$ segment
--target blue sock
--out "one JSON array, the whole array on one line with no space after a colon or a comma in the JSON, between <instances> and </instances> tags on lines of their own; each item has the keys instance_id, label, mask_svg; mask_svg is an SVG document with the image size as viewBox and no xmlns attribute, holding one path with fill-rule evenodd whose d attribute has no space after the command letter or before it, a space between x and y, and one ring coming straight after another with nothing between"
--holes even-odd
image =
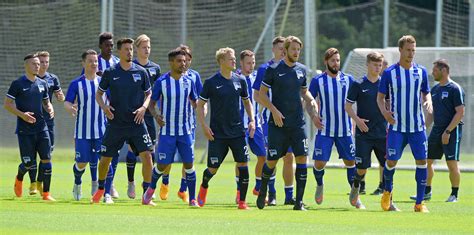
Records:
<instances>
[{"instance_id":1,"label":"blue sock","mask_svg":"<svg viewBox=\"0 0 474 235\"><path fill-rule=\"evenodd\" d=\"M111 173L113 173L112 177L116 176L115 175L119 160L119 156L117 154L117 156L112 158L111 165L113 169L113 172Z\"/></svg>"},{"instance_id":2,"label":"blue sock","mask_svg":"<svg viewBox=\"0 0 474 235\"><path fill-rule=\"evenodd\" d=\"M314 167L313 168L313 173L315 177L318 187L319 186L323 185L323 177L325 173L325 169L324 168L319 170Z\"/></svg>"},{"instance_id":3,"label":"blue sock","mask_svg":"<svg viewBox=\"0 0 474 235\"><path fill-rule=\"evenodd\" d=\"M181 178L180 188L179 191L182 192L186 192L187 188L188 187L186 178Z\"/></svg>"},{"instance_id":4,"label":"blue sock","mask_svg":"<svg viewBox=\"0 0 474 235\"><path fill-rule=\"evenodd\" d=\"M76 185L78 185L82 184L82 175L83 175L85 171L85 167L84 169L80 169L76 166L78 165L76 164L73 165L73 170L75 181L74 181Z\"/></svg>"},{"instance_id":5,"label":"blue sock","mask_svg":"<svg viewBox=\"0 0 474 235\"><path fill-rule=\"evenodd\" d=\"M352 183L353 184L356 171L356 169L355 165L353 166L351 166L346 169L347 176L347 180L349 184L349 187L352 187Z\"/></svg>"},{"instance_id":6,"label":"blue sock","mask_svg":"<svg viewBox=\"0 0 474 235\"><path fill-rule=\"evenodd\" d=\"M393 185L393 176L395 172L395 166L394 168L390 168L386 165L384 168L383 174L384 180L384 190L390 192L392 191Z\"/></svg>"},{"instance_id":7,"label":"blue sock","mask_svg":"<svg viewBox=\"0 0 474 235\"><path fill-rule=\"evenodd\" d=\"M19 163L18 169L17 178L19 181L23 181L23 178L24 176L28 171L24 164L22 162L20 165Z\"/></svg>"},{"instance_id":8,"label":"blue sock","mask_svg":"<svg viewBox=\"0 0 474 235\"><path fill-rule=\"evenodd\" d=\"M100 180L99 178L98 183L98 188L101 189L105 189L105 181L107 180L103 179L105 180Z\"/></svg>"},{"instance_id":9,"label":"blue sock","mask_svg":"<svg viewBox=\"0 0 474 235\"><path fill-rule=\"evenodd\" d=\"M237 176L235 177L236 187L237 191L240 191L239 178L239 176Z\"/></svg>"},{"instance_id":10,"label":"blue sock","mask_svg":"<svg viewBox=\"0 0 474 235\"><path fill-rule=\"evenodd\" d=\"M91 179L92 181L96 181L98 180L97 177L97 170L98 160L96 160L94 161L96 162L92 161L89 163Z\"/></svg>"},{"instance_id":11,"label":"blue sock","mask_svg":"<svg viewBox=\"0 0 474 235\"><path fill-rule=\"evenodd\" d=\"M44 178L43 179L43 192L49 192L50 190L51 179L52 171L52 163L50 162L46 163L39 163L42 165Z\"/></svg>"},{"instance_id":12,"label":"blue sock","mask_svg":"<svg viewBox=\"0 0 474 235\"><path fill-rule=\"evenodd\" d=\"M196 174L194 168L190 168L192 169L185 169L186 177L185 182L189 190L189 199L190 201L194 199L195 199L196 178Z\"/></svg>"},{"instance_id":13,"label":"blue sock","mask_svg":"<svg viewBox=\"0 0 474 235\"><path fill-rule=\"evenodd\" d=\"M156 189L157 185L157 183L159 179L163 174L164 173L160 171L155 167L154 166L152 176L152 180L150 186L152 189Z\"/></svg>"},{"instance_id":14,"label":"blue sock","mask_svg":"<svg viewBox=\"0 0 474 235\"><path fill-rule=\"evenodd\" d=\"M256 191L259 191L261 186L261 181L262 181L261 177L256 177L256 181L255 188Z\"/></svg>"},{"instance_id":15,"label":"blue sock","mask_svg":"<svg viewBox=\"0 0 474 235\"><path fill-rule=\"evenodd\" d=\"M268 185L268 192L274 194L276 193L275 183L276 177L275 175L272 175L270 178Z\"/></svg>"},{"instance_id":16,"label":"blue sock","mask_svg":"<svg viewBox=\"0 0 474 235\"><path fill-rule=\"evenodd\" d=\"M169 183L169 174L165 175L164 173L162 176L162 182L164 185L168 185Z\"/></svg>"},{"instance_id":17,"label":"blue sock","mask_svg":"<svg viewBox=\"0 0 474 235\"><path fill-rule=\"evenodd\" d=\"M427 175L427 166L425 165L417 165L416 170L415 176L417 184L417 193L416 204L420 204L423 200L425 192Z\"/></svg>"},{"instance_id":18,"label":"blue sock","mask_svg":"<svg viewBox=\"0 0 474 235\"><path fill-rule=\"evenodd\" d=\"M285 201L289 201L289 200L293 199L293 194L294 188L293 190L293 185L289 186L285 186L284 188L285 192Z\"/></svg>"},{"instance_id":19,"label":"blue sock","mask_svg":"<svg viewBox=\"0 0 474 235\"><path fill-rule=\"evenodd\" d=\"M105 190L104 195L107 194L111 194L111 187L113 182L114 176L114 170L112 165L110 165L109 168L106 179L105 184Z\"/></svg>"},{"instance_id":20,"label":"blue sock","mask_svg":"<svg viewBox=\"0 0 474 235\"><path fill-rule=\"evenodd\" d=\"M151 184L150 182L143 182L145 181L142 182L143 194L144 194Z\"/></svg>"}]
</instances>

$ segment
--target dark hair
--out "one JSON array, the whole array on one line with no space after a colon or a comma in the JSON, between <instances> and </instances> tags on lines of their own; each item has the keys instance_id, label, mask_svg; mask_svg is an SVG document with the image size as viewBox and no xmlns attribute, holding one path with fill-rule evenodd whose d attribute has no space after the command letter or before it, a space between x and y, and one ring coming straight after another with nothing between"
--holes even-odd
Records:
<instances>
[{"instance_id":1,"label":"dark hair","mask_svg":"<svg viewBox=\"0 0 474 235\"><path fill-rule=\"evenodd\" d=\"M117 43L117 49L120 50L123 43L124 44L133 44L134 42L134 40L130 38L122 38L118 40Z\"/></svg>"},{"instance_id":2,"label":"dark hair","mask_svg":"<svg viewBox=\"0 0 474 235\"><path fill-rule=\"evenodd\" d=\"M81 57L83 62L84 61L85 61L88 55L97 55L97 52L95 50L89 49L83 52Z\"/></svg>"},{"instance_id":3,"label":"dark hair","mask_svg":"<svg viewBox=\"0 0 474 235\"><path fill-rule=\"evenodd\" d=\"M99 45L101 45L104 41L113 39L113 34L109 32L104 32L100 34L99 37Z\"/></svg>"},{"instance_id":4,"label":"dark hair","mask_svg":"<svg viewBox=\"0 0 474 235\"><path fill-rule=\"evenodd\" d=\"M338 54L339 54L339 53L338 49L334 48L330 48L326 50L324 57L324 61L328 61L333 55Z\"/></svg>"},{"instance_id":5,"label":"dark hair","mask_svg":"<svg viewBox=\"0 0 474 235\"><path fill-rule=\"evenodd\" d=\"M243 50L240 54L240 60L243 61L246 56L253 56L255 55L254 52L253 52L250 50Z\"/></svg>"},{"instance_id":6,"label":"dark hair","mask_svg":"<svg viewBox=\"0 0 474 235\"><path fill-rule=\"evenodd\" d=\"M444 68L445 68L448 74L449 74L450 67L446 59L439 59L433 62L434 66L438 68L440 70Z\"/></svg>"},{"instance_id":7,"label":"dark hair","mask_svg":"<svg viewBox=\"0 0 474 235\"><path fill-rule=\"evenodd\" d=\"M182 44L180 44L178 48L179 48L185 52L187 56L188 55L191 59L192 57L192 51L190 47L186 45Z\"/></svg>"},{"instance_id":8,"label":"dark hair","mask_svg":"<svg viewBox=\"0 0 474 235\"><path fill-rule=\"evenodd\" d=\"M168 60L171 61L176 57L179 55L187 56L186 55L188 54L180 47L173 49L172 50L168 52Z\"/></svg>"},{"instance_id":9,"label":"dark hair","mask_svg":"<svg viewBox=\"0 0 474 235\"><path fill-rule=\"evenodd\" d=\"M28 60L32 58L38 58L38 55L35 53L30 53L32 54L28 54L24 57L24 61Z\"/></svg>"},{"instance_id":10,"label":"dark hair","mask_svg":"<svg viewBox=\"0 0 474 235\"><path fill-rule=\"evenodd\" d=\"M279 36L275 37L272 41L272 45L274 46L279 43L283 43L285 41L285 37L281 36Z\"/></svg>"}]
</instances>

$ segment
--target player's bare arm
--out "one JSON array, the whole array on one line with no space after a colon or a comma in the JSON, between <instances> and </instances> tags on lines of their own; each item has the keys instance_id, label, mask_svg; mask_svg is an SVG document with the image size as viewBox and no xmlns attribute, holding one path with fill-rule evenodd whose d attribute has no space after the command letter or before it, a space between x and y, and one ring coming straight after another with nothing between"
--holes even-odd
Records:
<instances>
[{"instance_id":1,"label":"player's bare arm","mask_svg":"<svg viewBox=\"0 0 474 235\"><path fill-rule=\"evenodd\" d=\"M103 91L99 90L97 90L96 95L96 101L98 104L102 109L106 115L108 119L112 120L114 118L114 114L113 113L114 109L112 106L106 105L102 98L104 93Z\"/></svg>"},{"instance_id":2,"label":"player's bare arm","mask_svg":"<svg viewBox=\"0 0 474 235\"><path fill-rule=\"evenodd\" d=\"M285 118L282 114L271 102L269 98L266 94L267 94L269 89L265 86L261 86L259 93L260 100L262 105L263 106L269 109L271 112L276 125L279 127L283 127L283 119Z\"/></svg>"},{"instance_id":3,"label":"player's bare arm","mask_svg":"<svg viewBox=\"0 0 474 235\"><path fill-rule=\"evenodd\" d=\"M145 113L149 105L151 97L151 90L146 92L145 93L145 99L143 103L144 104L132 113L136 115L135 116L134 121L138 124L144 123L143 122Z\"/></svg>"},{"instance_id":4,"label":"player's bare arm","mask_svg":"<svg viewBox=\"0 0 474 235\"><path fill-rule=\"evenodd\" d=\"M247 114L249 118L248 129L250 138L253 138L255 132L255 128L256 128L253 110L253 106L249 98L245 99L241 99L243 100L244 107Z\"/></svg>"},{"instance_id":5,"label":"player's bare arm","mask_svg":"<svg viewBox=\"0 0 474 235\"><path fill-rule=\"evenodd\" d=\"M33 115L35 114L31 112L23 112L17 109L13 99L6 97L4 103L4 108L9 112L19 117L24 120L24 121L29 123L32 124L36 122L36 118Z\"/></svg>"},{"instance_id":6,"label":"player's bare arm","mask_svg":"<svg viewBox=\"0 0 474 235\"><path fill-rule=\"evenodd\" d=\"M207 112L204 111L207 110L205 107L207 103L207 102L204 101L200 99L197 102L197 108L196 112L198 121L200 124L204 134L208 140L213 141L214 139L214 134L209 126L206 124L205 117L207 113Z\"/></svg>"},{"instance_id":7,"label":"player's bare arm","mask_svg":"<svg viewBox=\"0 0 474 235\"><path fill-rule=\"evenodd\" d=\"M386 121L392 125L395 124L395 120L393 116L393 112L389 111L391 110L386 109L387 105L385 103L385 94L379 92L377 95L377 104L379 109L386 120Z\"/></svg>"}]
</instances>

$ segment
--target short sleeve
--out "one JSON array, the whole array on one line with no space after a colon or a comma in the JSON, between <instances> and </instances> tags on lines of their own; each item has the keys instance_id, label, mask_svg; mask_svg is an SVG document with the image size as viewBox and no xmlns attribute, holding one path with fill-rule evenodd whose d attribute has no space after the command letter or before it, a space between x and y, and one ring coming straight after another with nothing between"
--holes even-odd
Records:
<instances>
[{"instance_id":1,"label":"short sleeve","mask_svg":"<svg viewBox=\"0 0 474 235\"><path fill-rule=\"evenodd\" d=\"M462 88L457 84L456 85L454 90L453 88L453 103L454 107L457 107L461 105L465 105L465 99L464 101L465 95L465 94Z\"/></svg>"},{"instance_id":2,"label":"short sleeve","mask_svg":"<svg viewBox=\"0 0 474 235\"><path fill-rule=\"evenodd\" d=\"M265 72L264 77L262 83L265 86L269 88L273 85L274 75L274 69L270 67L268 67Z\"/></svg>"},{"instance_id":3,"label":"short sleeve","mask_svg":"<svg viewBox=\"0 0 474 235\"><path fill-rule=\"evenodd\" d=\"M307 74L305 69L303 72L303 79L302 77L303 81L301 87L302 88L304 89L307 88Z\"/></svg>"},{"instance_id":4,"label":"short sleeve","mask_svg":"<svg viewBox=\"0 0 474 235\"><path fill-rule=\"evenodd\" d=\"M319 90L318 77L314 77L311 81L309 88L309 90L311 94L314 98L318 97L319 92L320 92Z\"/></svg>"},{"instance_id":5,"label":"short sleeve","mask_svg":"<svg viewBox=\"0 0 474 235\"><path fill-rule=\"evenodd\" d=\"M248 99L249 97L248 87L247 83L245 79L240 78L239 81L241 85L241 91L240 96L244 99Z\"/></svg>"},{"instance_id":6,"label":"short sleeve","mask_svg":"<svg viewBox=\"0 0 474 235\"><path fill-rule=\"evenodd\" d=\"M203 86L200 75L198 72L195 72L196 79L194 84L195 84L196 93L199 94L200 94L201 90L202 92Z\"/></svg>"},{"instance_id":7,"label":"short sleeve","mask_svg":"<svg viewBox=\"0 0 474 235\"><path fill-rule=\"evenodd\" d=\"M256 76L255 80L252 86L253 89L259 91L260 89L260 87L264 77L266 69L266 67L262 65L258 70Z\"/></svg>"},{"instance_id":8,"label":"short sleeve","mask_svg":"<svg viewBox=\"0 0 474 235\"><path fill-rule=\"evenodd\" d=\"M207 102L209 100L210 96L211 88L210 90L211 86L211 82L209 79L205 81L203 85L203 88L199 96L200 99Z\"/></svg>"},{"instance_id":9,"label":"short sleeve","mask_svg":"<svg viewBox=\"0 0 474 235\"><path fill-rule=\"evenodd\" d=\"M386 95L389 93L389 91L388 93L391 77L389 71L385 70L382 75L379 86L378 92L383 94Z\"/></svg>"},{"instance_id":10,"label":"short sleeve","mask_svg":"<svg viewBox=\"0 0 474 235\"><path fill-rule=\"evenodd\" d=\"M14 100L16 99L16 98L20 93L20 91L21 89L19 84L16 80L12 82L10 86L6 96Z\"/></svg>"},{"instance_id":11,"label":"short sleeve","mask_svg":"<svg viewBox=\"0 0 474 235\"><path fill-rule=\"evenodd\" d=\"M142 88L144 92L147 92L151 90L150 79L150 77L149 77L147 72L143 72L141 73L144 77L144 78L142 82Z\"/></svg>"},{"instance_id":12,"label":"short sleeve","mask_svg":"<svg viewBox=\"0 0 474 235\"><path fill-rule=\"evenodd\" d=\"M44 80L42 83L42 84L44 87L44 88L42 96L43 100L48 99L49 99L49 89L47 84Z\"/></svg>"},{"instance_id":13,"label":"short sleeve","mask_svg":"<svg viewBox=\"0 0 474 235\"><path fill-rule=\"evenodd\" d=\"M100 81L98 89L99 88L102 92L106 92L109 89L111 77L110 78L111 74L110 72L107 68L107 70L105 70L102 76Z\"/></svg>"},{"instance_id":14,"label":"short sleeve","mask_svg":"<svg viewBox=\"0 0 474 235\"><path fill-rule=\"evenodd\" d=\"M358 97L358 96L360 89L359 83L355 82L353 82L350 86L348 92L348 94L346 98L346 101L350 103L355 103L357 101Z\"/></svg>"},{"instance_id":15,"label":"short sleeve","mask_svg":"<svg viewBox=\"0 0 474 235\"><path fill-rule=\"evenodd\" d=\"M157 79L159 80L156 80L152 89L152 93L151 98L152 100L157 101L159 100L162 94L162 89L161 82L162 84L162 79Z\"/></svg>"},{"instance_id":16,"label":"short sleeve","mask_svg":"<svg viewBox=\"0 0 474 235\"><path fill-rule=\"evenodd\" d=\"M54 76L53 79L53 84L54 84L52 88L53 91L56 92L61 90L60 82L58 77L56 76Z\"/></svg>"},{"instance_id":17,"label":"short sleeve","mask_svg":"<svg viewBox=\"0 0 474 235\"><path fill-rule=\"evenodd\" d=\"M189 97L191 100L196 101L197 99L197 93L196 89L197 87L193 81L191 80L190 79L191 85L191 91Z\"/></svg>"},{"instance_id":18,"label":"short sleeve","mask_svg":"<svg viewBox=\"0 0 474 235\"><path fill-rule=\"evenodd\" d=\"M74 103L77 96L78 90L78 82L74 81L70 84L70 85L68 89L66 94L65 101L72 103Z\"/></svg>"},{"instance_id":19,"label":"short sleeve","mask_svg":"<svg viewBox=\"0 0 474 235\"><path fill-rule=\"evenodd\" d=\"M429 81L428 82L428 77L426 69L423 68L422 71L422 77L421 92L425 93L426 94L430 92Z\"/></svg>"}]
</instances>

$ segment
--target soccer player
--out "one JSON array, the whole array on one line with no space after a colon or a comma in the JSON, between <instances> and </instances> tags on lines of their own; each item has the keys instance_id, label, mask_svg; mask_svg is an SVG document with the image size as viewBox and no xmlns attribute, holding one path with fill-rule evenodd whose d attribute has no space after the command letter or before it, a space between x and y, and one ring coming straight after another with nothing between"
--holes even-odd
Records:
<instances>
[{"instance_id":1,"label":"soccer player","mask_svg":"<svg viewBox=\"0 0 474 235\"><path fill-rule=\"evenodd\" d=\"M43 182L42 199L48 201L56 201L50 194L50 187L52 170L51 155L51 147L48 129L45 119L45 112L49 113L49 117L54 117L54 109L49 99L47 82L37 77L40 67L40 61L37 54L30 54L24 57L24 62L25 74L12 82L7 93L4 103L4 108L9 112L17 116L17 122L16 133L18 137L19 146L21 159L21 163L18 168L18 173L15 178L14 191L17 197L22 197L22 184L24 175L32 168L36 168L36 155L38 152L40 159L40 173L43 178ZM37 174L30 174L30 179L33 183Z\"/></svg>"},{"instance_id":2,"label":"soccer player","mask_svg":"<svg viewBox=\"0 0 474 235\"><path fill-rule=\"evenodd\" d=\"M256 72L254 71L255 63L255 54L249 50L245 50L240 53L240 69L237 73L245 77L247 84L248 91L250 100L254 108L254 112L255 116L254 118L256 127L255 132L253 138L249 138L248 125L249 121L251 120L245 112L244 107L242 102L240 108L240 113L242 117L246 131L246 141L251 150L257 157L257 163L255 167L255 175L256 179L260 177L260 180L256 180L256 184L261 182L261 178L263 166L265 162L266 152L265 141L261 124L260 116L258 115L259 105L255 101L252 86L255 81L256 76ZM239 172L236 166L236 171L237 191L236 200L237 204L240 197L240 190L238 182L239 178ZM253 194L258 196L258 191L254 187Z\"/></svg>"},{"instance_id":3,"label":"soccer player","mask_svg":"<svg viewBox=\"0 0 474 235\"><path fill-rule=\"evenodd\" d=\"M315 195L315 200L317 204L322 204L324 192L324 182L323 177L325 173L325 167L330 158L332 150L332 147L335 143L339 156L343 161L347 171L347 181L351 187L356 169L355 166L355 146L352 139L352 124L349 116L344 109L348 91L354 80L352 75L342 73L340 70L340 55L338 49L334 48L330 48L326 50L324 57L324 63L327 69L322 74L318 75L312 79L309 89L311 93L319 102L320 106L319 115L315 117L318 129L315 138L315 143L313 155L314 164L313 171L317 184ZM360 201L358 201L356 208L364 208Z\"/></svg>"},{"instance_id":4,"label":"soccer player","mask_svg":"<svg viewBox=\"0 0 474 235\"><path fill-rule=\"evenodd\" d=\"M221 164L225 158L230 147L233 154L234 160L237 164L239 170L240 200L238 204L238 209L248 210L249 208L245 200L248 188L249 174L247 163L249 159L247 146L245 140L245 131L239 108L240 100L243 100L245 109L250 119L248 124L249 136L253 138L255 130L255 123L252 105L250 101L246 82L243 77L232 72L235 68L236 64L235 54L233 48L220 48L216 53L216 59L220 67L219 72L207 79L204 83L203 90L200 95L197 104L197 117L205 136L208 140L208 155L207 168L203 173L203 177L198 196L198 203L201 207L205 205L209 182L216 173ZM205 121L205 112L204 107L207 102L210 102L211 113L210 124L210 128Z\"/></svg>"},{"instance_id":5,"label":"soccer player","mask_svg":"<svg viewBox=\"0 0 474 235\"><path fill-rule=\"evenodd\" d=\"M68 89L64 106L67 112L72 116L76 118L74 135L75 145L75 163L73 167L74 180L73 193L73 198L78 201L82 198L82 176L88 163L97 166L101 141L105 131L106 119L104 112L100 108L95 99L100 80L100 77L96 74L98 69L98 57L96 51L90 49L82 52L82 65L84 69L84 74L73 80ZM92 184L91 195L97 191L97 174L91 173L91 180L96 183ZM102 99L105 100L105 94Z\"/></svg>"},{"instance_id":6,"label":"soccer player","mask_svg":"<svg viewBox=\"0 0 474 235\"><path fill-rule=\"evenodd\" d=\"M198 72L190 68L192 61L192 51L190 47L182 44L178 47L186 53L186 70L184 73L188 78L192 80L196 90L196 94L199 95L203 87L200 75ZM169 164L165 170L162 177L162 183L160 189L160 198L165 201L168 197L169 187L169 175L171 168L172 164ZM180 187L177 193L178 197L187 203L189 200L187 190L186 178L186 174L184 164L182 170L182 175L181 180ZM194 144L195 140L196 118L196 113L194 109L190 106L188 110L189 113L192 113L191 124L193 143ZM179 151L176 150L175 161L180 161ZM207 108L207 105L204 106Z\"/></svg>"},{"instance_id":7,"label":"soccer player","mask_svg":"<svg viewBox=\"0 0 474 235\"><path fill-rule=\"evenodd\" d=\"M93 203L98 203L105 192L105 181L112 158L118 156L118 152L126 140L135 152L138 152L142 162L143 188L144 192L149 186L151 179L152 165L151 154L152 142L144 123L144 115L149 104L151 93L151 88L147 71L142 67L137 65L132 62L133 50L133 39L128 38L118 39L117 46L120 58L120 62L115 66L111 67L105 71L99 84L99 89L96 93L96 101L103 110L109 121L108 121L100 150L102 156L99 163L99 188L90 201ZM108 90L110 91L110 104L105 104L101 96Z\"/></svg>"},{"instance_id":8,"label":"soccer player","mask_svg":"<svg viewBox=\"0 0 474 235\"><path fill-rule=\"evenodd\" d=\"M433 108L433 113L427 115L427 126L431 125L430 120L435 122L428 138L428 169L427 184L424 197L424 200L429 200L431 197L431 187L434 174L433 164L435 160L441 159L443 154L445 155L446 163L448 167L452 190L446 202L457 202L458 198L458 193L460 181L460 172L458 165L463 122L462 121L465 111L465 93L461 86L450 78L449 73L450 67L448 63L445 59L439 59L434 62L432 73L434 80L439 83L432 88L431 93ZM416 196L411 198L416 201Z\"/></svg>"},{"instance_id":9,"label":"soccer player","mask_svg":"<svg viewBox=\"0 0 474 235\"><path fill-rule=\"evenodd\" d=\"M48 88L48 95L51 103L52 102L53 94L59 102L63 102L65 98L63 93L61 89L60 83L58 77L54 74L47 72L49 66L50 56L49 52L45 51L40 51L42 52L37 52L38 57L40 61L40 67L39 72L37 76L47 82ZM45 116L45 120L47 124L50 138L51 146L51 152L53 152L55 140L54 136L54 118L50 117L46 111ZM42 184L43 180L41 174L38 174L37 183L36 182L37 191L33 183L30 187L30 195L35 194L38 192L42 193ZM30 174L36 174L36 168L35 167L33 171L29 171ZM41 171L41 169L38 170Z\"/></svg>"},{"instance_id":10,"label":"soccer player","mask_svg":"<svg viewBox=\"0 0 474 235\"><path fill-rule=\"evenodd\" d=\"M429 212L427 208L423 203L423 198L426 184L427 174L427 148L425 119L422 108L422 102L428 112L432 112L432 106L427 72L425 68L413 62L416 48L416 41L414 37L410 35L405 35L400 38L398 42L400 57L399 62L391 66L384 71L380 83L377 98L378 107L389 124L386 148L387 146L386 164L384 170L384 192L382 196L381 203L382 210L389 211L392 203L393 174L394 175L397 162L401 157L404 147L409 144L416 163L416 172L415 176L417 185L417 194L416 203L414 209L415 212ZM389 110L386 109L385 98L388 93L391 98L391 106Z\"/></svg>"},{"instance_id":11,"label":"soccer player","mask_svg":"<svg viewBox=\"0 0 474 235\"><path fill-rule=\"evenodd\" d=\"M382 70L382 65L384 58L382 54L377 52L371 52L366 56L367 73L361 80L353 83L348 92L345 105L345 110L350 117L355 121L357 127L355 134L355 159L357 168L349 198L350 204L359 209L364 208L359 197L360 190L367 170L371 165L371 153L373 150L381 166L385 165L386 141L386 129L387 123L377 107L377 94L380 81L380 74ZM357 104L357 115L353 109L353 104Z\"/></svg>"},{"instance_id":12,"label":"soccer player","mask_svg":"<svg viewBox=\"0 0 474 235\"><path fill-rule=\"evenodd\" d=\"M296 157L296 169L295 173L296 183L296 199L293 210L306 210L302 202L307 178L307 165L306 165L308 150L308 146L306 134L304 128L305 123L301 96L307 104L307 109L311 117L314 117L316 110L316 103L307 88L306 77L306 67L297 62L303 45L300 39L294 36L289 36L284 40L285 55L284 59L269 66L266 70L259 93L260 103L271 111L271 114L268 121L268 149L266 162L263 167L262 182L256 204L259 209L263 209L265 205L265 199L267 192L267 188L270 178L273 174L278 160L286 154L289 147L291 147ZM267 95L268 89L272 89L272 97L271 102Z\"/></svg>"},{"instance_id":13,"label":"soccer player","mask_svg":"<svg viewBox=\"0 0 474 235\"><path fill-rule=\"evenodd\" d=\"M144 68L147 72L150 79L150 83L153 84L161 75L161 71L160 66L149 59L151 51L151 40L147 35L143 34L138 36L134 43L137 50L137 57L133 62L138 65ZM127 168L128 184L127 196L132 199L136 197L134 177L136 163L137 161L137 157L129 147L126 159ZM156 128L154 119L150 112L147 110L145 114L145 123L153 144L153 149L151 153L152 157L152 161L155 158L154 151L157 141Z\"/></svg>"},{"instance_id":14,"label":"soccer player","mask_svg":"<svg viewBox=\"0 0 474 235\"><path fill-rule=\"evenodd\" d=\"M193 164L194 160L194 147L191 122L192 117L192 113L188 112L190 106L195 107L197 96L192 80L187 77L184 73L186 69L186 52L179 47L170 51L168 55L171 71L160 78L155 82L152 93L152 100L149 107L150 111L161 127L157 153L157 164L153 169L152 181L142 198L143 204L148 204L152 198L159 179L163 174L165 169L173 162L176 150L180 153L186 173L186 183L189 189L189 206L195 207L199 207L195 197L195 193L196 175ZM154 107L158 101L161 103L160 116L156 111Z\"/></svg>"},{"instance_id":15,"label":"soccer player","mask_svg":"<svg viewBox=\"0 0 474 235\"><path fill-rule=\"evenodd\" d=\"M257 73L255 81L252 88L257 91L253 93L255 101L261 104L259 96L259 91L267 68L273 64L278 63L285 57L285 53L284 42L285 38L281 36L276 36L272 42L272 48L273 58L259 67ZM284 205L294 205L293 190L293 179L294 175L293 162L294 155L291 146L283 157L283 173L285 197ZM272 175L268 184L268 206L276 206L276 195L275 182L276 176ZM266 143L268 146L268 123L270 115L270 111L266 108L262 106L263 110L261 110L262 122L262 129L264 133ZM261 181L261 177L256 177L256 184L253 191L257 196L260 189ZM272 91L270 88L267 95L271 98L272 96ZM276 174L276 169L273 173Z\"/></svg>"}]
</instances>

